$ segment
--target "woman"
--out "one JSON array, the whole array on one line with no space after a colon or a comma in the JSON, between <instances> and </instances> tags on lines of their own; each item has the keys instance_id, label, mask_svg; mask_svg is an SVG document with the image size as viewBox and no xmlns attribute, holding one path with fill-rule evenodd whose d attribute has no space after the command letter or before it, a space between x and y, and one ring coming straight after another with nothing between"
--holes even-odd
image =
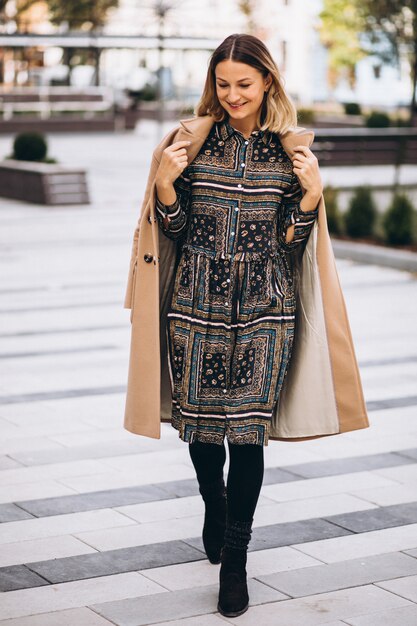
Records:
<instances>
[{"instance_id":1,"label":"woman","mask_svg":"<svg viewBox=\"0 0 417 626\"><path fill-rule=\"evenodd\" d=\"M212 115L215 121L197 156L189 164L186 141L178 141L165 148L155 177L157 218L164 236L180 242L181 252L176 269L174 288L167 317L167 343L172 395L172 425L188 446L206 508L203 536L205 550L212 564L221 561L218 611L229 617L242 614L248 607L246 561L254 514L262 483L264 470L263 447L268 444L271 417L277 403L291 353L295 319L295 301L291 260L293 253L302 251L318 214L318 205L323 189L317 159L308 147L300 145L292 162L280 143L279 135L296 126L296 111L284 89L278 69L265 45L251 35L231 35L216 49L211 58L204 91L196 110L197 115ZM228 440L230 463L227 484L227 507L223 470L226 457L224 438Z\"/></svg>"},{"instance_id":2,"label":"woman","mask_svg":"<svg viewBox=\"0 0 417 626\"><path fill-rule=\"evenodd\" d=\"M328 230L323 194L315 207L315 190L322 188L316 161L309 150L315 133L295 126L295 112L282 87L277 68L261 41L245 35L234 35L224 41L212 57L204 93L195 117L183 120L154 149L140 214L134 234L124 306L131 310L132 328L124 426L131 433L160 439L162 422L170 422L188 444L206 508L202 542L212 563L221 560L219 610L232 617L247 609L246 553L263 475L263 446L271 439L295 442L370 427L348 318ZM230 458L226 507L223 471L225 456L223 434L228 439ZM253 124L255 110L261 115Z\"/></svg>"}]
</instances>

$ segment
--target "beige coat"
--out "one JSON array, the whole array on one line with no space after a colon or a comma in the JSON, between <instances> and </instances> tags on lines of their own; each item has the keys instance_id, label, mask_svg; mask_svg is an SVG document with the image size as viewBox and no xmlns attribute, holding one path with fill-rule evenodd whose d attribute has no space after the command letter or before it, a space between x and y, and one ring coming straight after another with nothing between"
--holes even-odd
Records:
<instances>
[{"instance_id":1,"label":"beige coat","mask_svg":"<svg viewBox=\"0 0 417 626\"><path fill-rule=\"evenodd\" d=\"M320 437L368 427L369 423L344 299L339 280L328 228L323 195L320 200L318 217L310 234L303 254L295 257L294 275L297 301L295 331L292 354L276 411L272 419L270 439L294 441ZM166 237L160 230L155 211L155 176L164 148L176 141L190 140L188 164L194 159L205 140L214 122L210 115L183 120L165 136L153 152L149 175L138 223L134 234L132 252L124 306L131 309L131 343L124 425L129 432L160 439L160 422L170 422L171 410L171 391L167 359L166 330L166 318L174 281L174 265L177 252L177 242ZM294 147L301 144L311 146L314 136L313 131L298 128L280 137L283 146L291 158Z\"/></svg>"}]
</instances>

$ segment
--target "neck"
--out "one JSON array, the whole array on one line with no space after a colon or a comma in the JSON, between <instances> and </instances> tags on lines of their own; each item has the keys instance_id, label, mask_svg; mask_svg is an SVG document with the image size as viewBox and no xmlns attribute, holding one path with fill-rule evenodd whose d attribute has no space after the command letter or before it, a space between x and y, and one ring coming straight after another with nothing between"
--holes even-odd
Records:
<instances>
[{"instance_id":1,"label":"neck","mask_svg":"<svg viewBox=\"0 0 417 626\"><path fill-rule=\"evenodd\" d=\"M250 119L236 120L232 119L229 114L228 122L231 126L243 134L247 139L253 131L259 128L257 124L255 119Z\"/></svg>"}]
</instances>

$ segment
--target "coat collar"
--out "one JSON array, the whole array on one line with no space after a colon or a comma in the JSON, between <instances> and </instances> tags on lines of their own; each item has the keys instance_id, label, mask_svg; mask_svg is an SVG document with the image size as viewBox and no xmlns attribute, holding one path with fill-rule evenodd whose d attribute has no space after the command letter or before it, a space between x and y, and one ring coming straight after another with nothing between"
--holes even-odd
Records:
<instances>
[{"instance_id":1,"label":"coat collar","mask_svg":"<svg viewBox=\"0 0 417 626\"><path fill-rule=\"evenodd\" d=\"M192 142L190 153L192 150L194 141L198 145L200 139L204 140L209 133L215 121L213 117L209 115L204 115L180 120L181 128L189 135L188 139ZM304 127L296 127L283 135L279 135L280 141L291 158L294 154L294 148L301 144L310 147L314 139L314 131L305 129Z\"/></svg>"}]
</instances>

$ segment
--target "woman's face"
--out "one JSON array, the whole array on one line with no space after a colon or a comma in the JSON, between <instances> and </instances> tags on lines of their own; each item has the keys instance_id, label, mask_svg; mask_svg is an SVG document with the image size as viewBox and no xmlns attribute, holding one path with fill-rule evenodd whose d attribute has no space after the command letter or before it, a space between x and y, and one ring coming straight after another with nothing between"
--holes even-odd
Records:
<instances>
[{"instance_id":1,"label":"woman's face","mask_svg":"<svg viewBox=\"0 0 417 626\"><path fill-rule=\"evenodd\" d=\"M218 63L215 69L216 83L216 92L221 105L229 113L230 117L239 120L250 118L256 119L259 109L262 104L265 91L269 88L272 81L271 77L264 78L258 70L247 64L230 60L225 60Z\"/></svg>"}]
</instances>

